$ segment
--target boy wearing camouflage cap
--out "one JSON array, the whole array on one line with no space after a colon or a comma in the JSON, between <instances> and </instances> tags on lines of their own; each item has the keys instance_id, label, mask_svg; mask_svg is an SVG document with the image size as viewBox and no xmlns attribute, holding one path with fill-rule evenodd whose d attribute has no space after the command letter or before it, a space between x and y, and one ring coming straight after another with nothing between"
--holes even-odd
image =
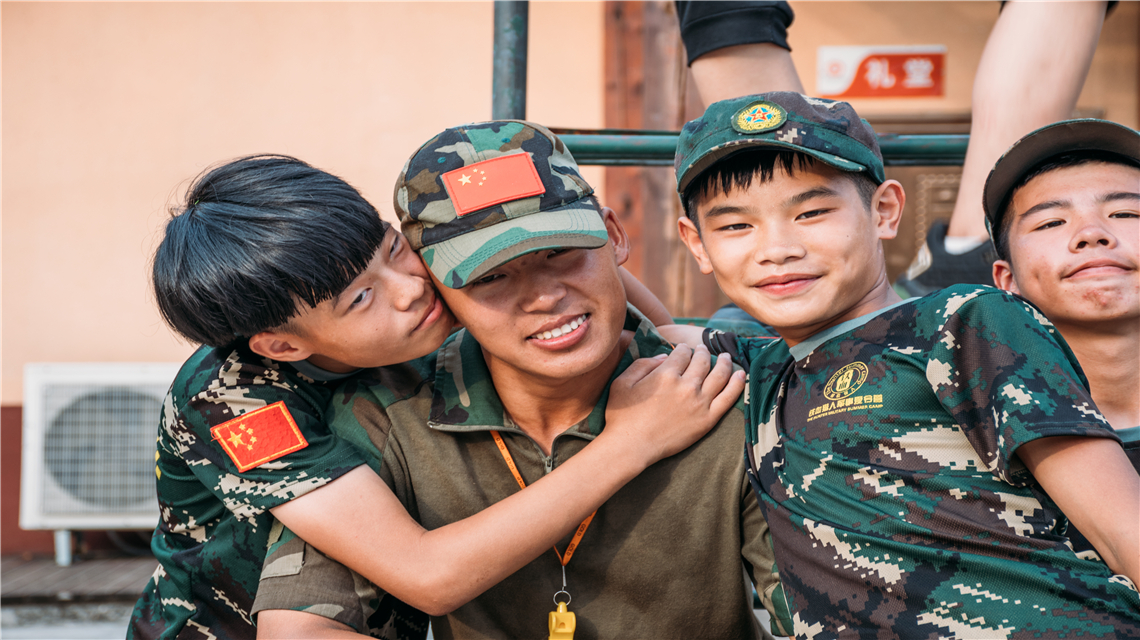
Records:
<instances>
[{"instance_id":1,"label":"boy wearing camouflage cap","mask_svg":"<svg viewBox=\"0 0 1140 640\"><path fill-rule=\"evenodd\" d=\"M686 217L679 221L680 233L705 273L712 273L733 302L776 330L783 340L758 342L715 333L705 335L711 350L731 353L750 369L747 452L750 479L773 532L780 573L798 637L1037 637L1080 632L1096 638L1140 635L1140 600L1136 593L1140 488L1114 433L1096 410L1075 358L1036 308L989 286L955 286L921 299L900 300L887 281L881 240L895 236L905 197L898 182L886 180L875 134L848 104L787 93L771 93L717 102L700 118L684 126L675 165ZM1067 516L1095 540L1105 561L1079 558L1063 534Z\"/></svg>"},{"instance_id":2,"label":"boy wearing camouflage cap","mask_svg":"<svg viewBox=\"0 0 1140 640\"><path fill-rule=\"evenodd\" d=\"M1135 469L1140 470L1140 369L1140 277L1140 133L1123 125L1101 120L1083 119L1058 122L1029 133L1010 148L994 167L987 182L983 206L999 259L994 265L994 282L998 287L1022 296L1037 306L1056 327L1085 369L1096 406L1123 441L1124 449ZM1068 533L1078 551L1093 549L1083 535L1071 527Z\"/></svg>"},{"instance_id":3,"label":"boy wearing camouflage cap","mask_svg":"<svg viewBox=\"0 0 1140 640\"><path fill-rule=\"evenodd\" d=\"M629 254L629 240L613 211L600 206L562 142L544 127L519 121L496 121L449 128L421 147L410 159L397 185L396 206L409 241L419 250L449 307L464 325L432 358L416 367L388 368L342 389L330 428L371 452L371 463L422 525L431 530L494 504L577 457L586 443L604 434L620 413L604 399L622 385L613 379L635 360L672 350L643 315L628 304L618 270ZM752 609L751 581L777 619L778 586L767 529L747 482L740 450L745 418L736 403L744 384L738 372L717 405L729 411L713 430L692 447L645 470L582 522L580 529L468 604L430 610L435 638L759 638L762 634ZM265 637L327 637L336 633L384 633L371 617L378 590L293 538L277 546L267 559L257 602L259 632ZM722 357L714 371L728 375L728 359ZM481 574L478 562L464 568ZM695 381L691 367L681 378Z\"/></svg>"},{"instance_id":4,"label":"boy wearing camouflage cap","mask_svg":"<svg viewBox=\"0 0 1140 640\"><path fill-rule=\"evenodd\" d=\"M162 518L151 543L160 564L133 612L128 638L176 637L249 638L256 632L250 612L269 542L279 536L281 522L306 534L312 541L413 604L467 600L546 549L648 464L690 444L709 429L721 413L676 397L678 382L668 361L638 384L641 410L616 420L605 436L537 487L460 523L428 532L415 523L350 443L331 434L326 424L327 406L337 386L369 367L420 357L436 349L451 332L455 321L440 299L418 255L356 190L339 178L288 156L246 157L214 167L193 182L184 207L171 218L154 259L154 291L164 318L184 337L203 344L182 368L166 397L156 451L157 487ZM392 637L417 638L426 634L426 616L388 597L376 605ZM358 541L386 542L389 553L378 553ZM482 572L456 569L472 558L480 560ZM658 421L683 414L663 436Z\"/></svg>"}]
</instances>

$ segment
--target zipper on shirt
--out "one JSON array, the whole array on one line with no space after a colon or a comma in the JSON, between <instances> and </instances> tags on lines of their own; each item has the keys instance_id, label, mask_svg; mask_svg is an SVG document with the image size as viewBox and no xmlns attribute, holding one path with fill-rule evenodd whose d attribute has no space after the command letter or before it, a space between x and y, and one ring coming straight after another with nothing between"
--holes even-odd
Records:
<instances>
[{"instance_id":1,"label":"zipper on shirt","mask_svg":"<svg viewBox=\"0 0 1140 640\"><path fill-rule=\"evenodd\" d=\"M548 456L544 453L536 441L524 432L518 429L518 432L530 441L539 455L544 467L544 475L550 474L554 465L554 456L555 446L558 437L554 438L556 442L552 443L551 454Z\"/></svg>"},{"instance_id":2,"label":"zipper on shirt","mask_svg":"<svg viewBox=\"0 0 1140 640\"><path fill-rule=\"evenodd\" d=\"M428 420L427 426L432 429L449 432L497 431L501 433L510 433L522 436L529 440L538 453L543 465L544 475L551 473L555 465L555 455L559 439L570 436L582 438L588 441L593 440L596 436L592 434L584 434L576 432L565 432L555 437L551 447L551 454L547 456L534 438L516 426L493 427L480 425L478 429L456 429L454 425L435 422Z\"/></svg>"}]
</instances>

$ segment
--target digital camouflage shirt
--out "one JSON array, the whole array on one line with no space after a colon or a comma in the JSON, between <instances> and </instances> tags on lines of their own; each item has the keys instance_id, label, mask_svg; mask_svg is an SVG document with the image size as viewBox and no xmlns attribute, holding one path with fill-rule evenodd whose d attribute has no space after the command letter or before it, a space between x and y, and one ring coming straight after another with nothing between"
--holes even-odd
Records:
<instances>
[{"instance_id":1,"label":"digital camouflage shirt","mask_svg":"<svg viewBox=\"0 0 1140 640\"><path fill-rule=\"evenodd\" d=\"M245 349L220 349L202 347L182 366L164 402L157 442L156 463L157 489L161 518L150 545L160 563L133 612L128 638L251 638L257 633L249 617L274 519L268 510L320 487L364 462L352 447L332 435L325 424L325 410L337 382L319 382L291 365L268 360ZM301 362L301 366L313 376L332 375Z\"/></svg>"},{"instance_id":2,"label":"digital camouflage shirt","mask_svg":"<svg viewBox=\"0 0 1140 640\"><path fill-rule=\"evenodd\" d=\"M1140 598L1127 577L1114 575L1102 561L1078 558L1065 534L1066 519L1015 454L1022 444L1047 436L1117 437L1094 406L1075 358L1052 326L1032 305L990 287L957 286L841 324L789 349L784 341L755 341L714 333L705 336L713 351L728 351L750 366L747 451L751 479L772 531L783 586L798 638L1140 638Z\"/></svg>"}]
</instances>

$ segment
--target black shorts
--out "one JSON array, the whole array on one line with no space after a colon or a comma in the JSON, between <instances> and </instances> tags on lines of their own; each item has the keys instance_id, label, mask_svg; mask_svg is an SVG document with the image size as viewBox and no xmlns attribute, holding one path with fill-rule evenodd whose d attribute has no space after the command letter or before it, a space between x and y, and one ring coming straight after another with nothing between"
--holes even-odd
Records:
<instances>
[{"instance_id":1,"label":"black shorts","mask_svg":"<svg viewBox=\"0 0 1140 640\"><path fill-rule=\"evenodd\" d=\"M791 51L787 41L787 29L794 21L794 12L785 1L677 1L675 3L680 26L681 36L687 51L689 64L702 55L720 48L744 44L771 43Z\"/></svg>"}]
</instances>

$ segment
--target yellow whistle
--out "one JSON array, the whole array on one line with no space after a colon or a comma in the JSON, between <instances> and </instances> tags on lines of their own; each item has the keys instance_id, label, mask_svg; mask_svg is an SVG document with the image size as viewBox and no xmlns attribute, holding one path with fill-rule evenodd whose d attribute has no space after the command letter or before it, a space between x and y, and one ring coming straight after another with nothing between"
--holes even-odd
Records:
<instances>
[{"instance_id":1,"label":"yellow whistle","mask_svg":"<svg viewBox=\"0 0 1140 640\"><path fill-rule=\"evenodd\" d=\"M556 611L549 613L548 624L550 633L549 640L573 640L576 624L576 617L574 613L568 611L566 603L558 603Z\"/></svg>"}]
</instances>

